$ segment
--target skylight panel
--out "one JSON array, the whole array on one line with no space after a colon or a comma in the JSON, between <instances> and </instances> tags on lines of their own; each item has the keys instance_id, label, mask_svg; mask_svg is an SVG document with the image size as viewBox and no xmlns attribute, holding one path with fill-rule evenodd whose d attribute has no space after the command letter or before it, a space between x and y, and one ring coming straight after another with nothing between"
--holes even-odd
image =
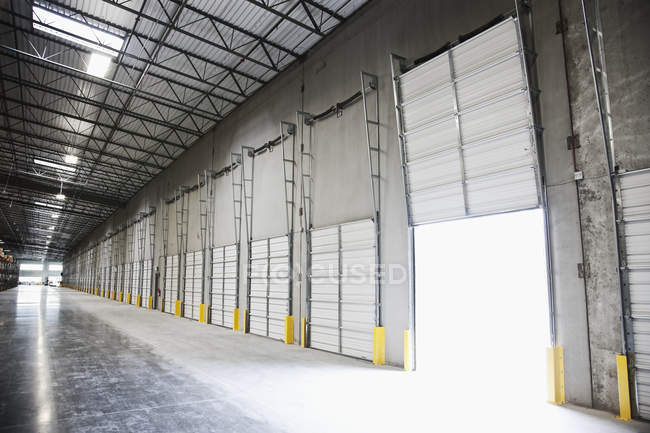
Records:
<instances>
[{"instance_id":1,"label":"skylight panel","mask_svg":"<svg viewBox=\"0 0 650 433\"><path fill-rule=\"evenodd\" d=\"M85 46L115 57L123 44L123 39L113 34L106 32L77 20L57 14L49 10L37 6L33 6L33 28Z\"/></svg>"}]
</instances>

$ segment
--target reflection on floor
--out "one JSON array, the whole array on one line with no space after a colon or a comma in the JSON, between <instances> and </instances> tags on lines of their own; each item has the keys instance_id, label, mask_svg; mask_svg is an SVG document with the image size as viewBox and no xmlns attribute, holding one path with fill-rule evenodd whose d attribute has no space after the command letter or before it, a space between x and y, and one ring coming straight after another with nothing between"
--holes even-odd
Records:
<instances>
[{"instance_id":1,"label":"reflection on floor","mask_svg":"<svg viewBox=\"0 0 650 433\"><path fill-rule=\"evenodd\" d=\"M353 432L510 431L599 432L650 431L647 424L617 422L611 414L568 407L556 407L545 404L513 410L512 402L476 401L471 392L450 394L430 383L421 383L416 373L405 373L393 367L375 367L368 363L211 326L65 289L36 286L23 286L0 294L0 432L128 432ZM432 397L447 394L450 398L435 406L431 405Z\"/></svg>"}]
</instances>

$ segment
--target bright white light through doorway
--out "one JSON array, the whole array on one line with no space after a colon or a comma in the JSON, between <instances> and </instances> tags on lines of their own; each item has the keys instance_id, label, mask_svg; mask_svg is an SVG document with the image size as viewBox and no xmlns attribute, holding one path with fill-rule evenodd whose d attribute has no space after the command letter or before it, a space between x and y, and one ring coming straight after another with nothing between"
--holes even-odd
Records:
<instances>
[{"instance_id":1,"label":"bright white light through doorway","mask_svg":"<svg viewBox=\"0 0 650 433\"><path fill-rule=\"evenodd\" d=\"M431 389L438 389L443 403L456 402L470 412L484 409L495 414L489 406L493 403L499 408L496 413L505 410L505 405L543 405L546 398L546 374L545 349L549 344L549 325L544 223L542 210L530 210L419 226L415 231L416 317L416 357L418 381L426 381Z\"/></svg>"}]
</instances>

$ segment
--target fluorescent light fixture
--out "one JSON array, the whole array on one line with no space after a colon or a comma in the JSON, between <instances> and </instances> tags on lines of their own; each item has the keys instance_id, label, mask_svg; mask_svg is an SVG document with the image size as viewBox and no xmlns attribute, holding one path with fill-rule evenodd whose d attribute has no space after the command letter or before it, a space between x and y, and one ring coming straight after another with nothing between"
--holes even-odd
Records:
<instances>
[{"instance_id":1,"label":"fluorescent light fixture","mask_svg":"<svg viewBox=\"0 0 650 433\"><path fill-rule=\"evenodd\" d=\"M57 209L63 209L63 207L58 205L54 205L46 203L40 202L35 202L36 205L52 208Z\"/></svg>"},{"instance_id":2,"label":"fluorescent light fixture","mask_svg":"<svg viewBox=\"0 0 650 433\"><path fill-rule=\"evenodd\" d=\"M56 219L59 218L60 215L56 213L53 213L51 216Z\"/></svg>"},{"instance_id":3,"label":"fluorescent light fixture","mask_svg":"<svg viewBox=\"0 0 650 433\"><path fill-rule=\"evenodd\" d=\"M79 21L40 7L34 5L33 10L33 28L102 52L111 56L116 56L123 45L123 38L99 29Z\"/></svg>"},{"instance_id":4,"label":"fluorescent light fixture","mask_svg":"<svg viewBox=\"0 0 650 433\"><path fill-rule=\"evenodd\" d=\"M89 61L88 66L87 72L92 75L102 78L106 75L110 66L111 62L110 57L102 54L96 53L92 53Z\"/></svg>"},{"instance_id":5,"label":"fluorescent light fixture","mask_svg":"<svg viewBox=\"0 0 650 433\"><path fill-rule=\"evenodd\" d=\"M60 193L59 193L55 195L55 198L59 200L65 200L66 196L64 194Z\"/></svg>"},{"instance_id":6,"label":"fluorescent light fixture","mask_svg":"<svg viewBox=\"0 0 650 433\"><path fill-rule=\"evenodd\" d=\"M70 172L75 172L76 168L55 163L43 160L38 159L34 159L34 163L40 165L60 170L62 170Z\"/></svg>"},{"instance_id":7,"label":"fluorescent light fixture","mask_svg":"<svg viewBox=\"0 0 650 433\"><path fill-rule=\"evenodd\" d=\"M65 155L64 160L65 163L69 164L74 165L78 163L78 157L75 155L67 154L69 155Z\"/></svg>"},{"instance_id":8,"label":"fluorescent light fixture","mask_svg":"<svg viewBox=\"0 0 650 433\"><path fill-rule=\"evenodd\" d=\"M52 226L48 227L48 230L54 230L55 228L55 226Z\"/></svg>"},{"instance_id":9,"label":"fluorescent light fixture","mask_svg":"<svg viewBox=\"0 0 650 433\"><path fill-rule=\"evenodd\" d=\"M49 239L50 239L53 237L50 235L45 236Z\"/></svg>"}]
</instances>

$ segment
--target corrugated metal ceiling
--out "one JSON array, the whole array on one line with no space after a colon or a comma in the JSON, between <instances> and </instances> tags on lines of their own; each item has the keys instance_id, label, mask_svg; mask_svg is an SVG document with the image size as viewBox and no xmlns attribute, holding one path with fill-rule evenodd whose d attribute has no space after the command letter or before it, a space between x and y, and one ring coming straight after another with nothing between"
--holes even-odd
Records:
<instances>
[{"instance_id":1,"label":"corrugated metal ceiling","mask_svg":"<svg viewBox=\"0 0 650 433\"><path fill-rule=\"evenodd\" d=\"M0 75L1 87L0 165L5 184L0 197L0 237L21 257L60 259L65 252L129 199L212 127L364 4L367 0L228 0L133 0L126 2L111 0L10 0L0 5ZM125 39L121 50L112 52L110 68L102 79L86 72L94 49L33 27L32 10L36 5ZM34 158L61 164L66 154L78 155L79 161L75 173L67 173L34 164ZM59 218L52 218L53 209L37 205L36 201L62 206ZM58 202L54 196L62 186L67 199Z\"/></svg>"}]
</instances>

